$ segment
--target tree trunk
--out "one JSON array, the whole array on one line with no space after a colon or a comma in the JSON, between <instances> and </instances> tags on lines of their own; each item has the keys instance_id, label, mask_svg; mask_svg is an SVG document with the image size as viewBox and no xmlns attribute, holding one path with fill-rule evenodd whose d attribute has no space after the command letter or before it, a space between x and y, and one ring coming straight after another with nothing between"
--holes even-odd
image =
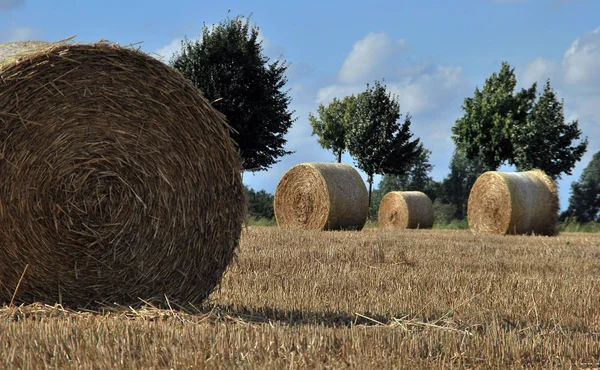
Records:
<instances>
[{"instance_id":1,"label":"tree trunk","mask_svg":"<svg viewBox=\"0 0 600 370\"><path fill-rule=\"evenodd\" d=\"M369 187L368 196L368 201L369 199L368 206L369 212L370 214L371 206L371 199L372 191L373 175L369 175L368 178Z\"/></svg>"},{"instance_id":2,"label":"tree trunk","mask_svg":"<svg viewBox=\"0 0 600 370\"><path fill-rule=\"evenodd\" d=\"M338 163L341 163L342 151L341 149L338 153L338 157L337 160L338 158Z\"/></svg>"}]
</instances>

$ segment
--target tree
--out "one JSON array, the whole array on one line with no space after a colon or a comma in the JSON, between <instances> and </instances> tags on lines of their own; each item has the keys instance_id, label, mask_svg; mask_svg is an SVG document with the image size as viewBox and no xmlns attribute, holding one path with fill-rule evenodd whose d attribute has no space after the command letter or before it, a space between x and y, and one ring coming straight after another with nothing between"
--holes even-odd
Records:
<instances>
[{"instance_id":1,"label":"tree","mask_svg":"<svg viewBox=\"0 0 600 370\"><path fill-rule=\"evenodd\" d=\"M566 212L561 215L562 220L566 217L574 217L577 221L582 223L594 221L600 222L600 152L597 152L582 173L579 180L571 184L571 195L569 199L569 206Z\"/></svg>"},{"instance_id":2,"label":"tree","mask_svg":"<svg viewBox=\"0 0 600 370\"><path fill-rule=\"evenodd\" d=\"M182 50L170 60L170 65L179 71L203 92L217 110L224 114L230 126L235 130L231 135L238 147L244 162L243 169L249 171L259 171L267 169L278 162L277 158L293 153L283 149L286 142L285 135L295 119L291 119L294 112L287 109L291 99L283 89L287 81L284 74L289 65L279 60L269 64L269 58L264 55L259 36L259 30L257 26L250 27L250 20L239 16L233 19L228 18L210 29L204 24L201 40L190 41L186 38L182 43Z\"/></svg>"},{"instance_id":3,"label":"tree","mask_svg":"<svg viewBox=\"0 0 600 370\"><path fill-rule=\"evenodd\" d=\"M472 98L465 98L462 108L465 112L464 116L458 119L452 129L454 142L459 150L466 154L468 159L481 158L482 162L486 169L495 170L503 163L513 159L514 153L512 135L513 129L525 123L528 113L532 109L536 94L536 86L535 82L529 89L523 89L515 95L514 92L517 82L514 71L507 62L503 62L499 74L494 73L486 80L481 92L477 86Z\"/></svg>"},{"instance_id":4,"label":"tree","mask_svg":"<svg viewBox=\"0 0 600 370\"><path fill-rule=\"evenodd\" d=\"M432 180L430 173L434 166L429 162L431 153L429 150L424 148L421 143L418 150L418 155L415 159L413 164L407 171L400 175L384 174L378 186L378 189L383 190L384 194L391 191L425 191L428 185Z\"/></svg>"},{"instance_id":5,"label":"tree","mask_svg":"<svg viewBox=\"0 0 600 370\"><path fill-rule=\"evenodd\" d=\"M409 181L407 190L411 190L425 192L427 189L427 187L432 181L430 174L434 166L429 162L432 152L420 145L419 153L413 165L409 171Z\"/></svg>"},{"instance_id":6,"label":"tree","mask_svg":"<svg viewBox=\"0 0 600 370\"><path fill-rule=\"evenodd\" d=\"M411 140L413 135L410 131L411 117L407 114L403 123L398 122L401 116L400 107L397 96L392 96L379 81L375 81L374 86L367 85L366 91L362 92L356 99L355 111L350 122L348 134L348 148L358 167L367 174L369 186L369 208L371 204L371 198L373 179L374 174L386 174L403 175L412 165L418 157L421 146L418 139Z\"/></svg>"},{"instance_id":7,"label":"tree","mask_svg":"<svg viewBox=\"0 0 600 370\"><path fill-rule=\"evenodd\" d=\"M419 147L419 154L411 168L401 175L384 174L379 182L378 187L373 193L372 198L372 210L371 215L373 218L376 214L383 196L389 192L394 191L421 191L428 195L433 202L436 198L437 188L438 185L429 175L434 166L429 163L431 152L424 148L421 143Z\"/></svg>"},{"instance_id":8,"label":"tree","mask_svg":"<svg viewBox=\"0 0 600 370\"><path fill-rule=\"evenodd\" d=\"M574 140L578 140L581 134L577 120L565 124L564 111L564 101L559 101L548 79L543 92L528 116L525 124L516 126L513 132L514 154L513 162L519 170L527 170L535 168L539 168L554 179L561 177L561 173L571 174L572 169L586 151L588 142L587 137L575 146L571 146Z\"/></svg>"},{"instance_id":9,"label":"tree","mask_svg":"<svg viewBox=\"0 0 600 370\"><path fill-rule=\"evenodd\" d=\"M467 206L468 200L472 186L479 176L485 171L485 167L480 159L469 160L466 155L459 150L455 148L450 165L450 174L443 180L439 190L438 199L443 203L455 206L455 212L452 218L460 219L464 219L467 214Z\"/></svg>"},{"instance_id":10,"label":"tree","mask_svg":"<svg viewBox=\"0 0 600 370\"><path fill-rule=\"evenodd\" d=\"M313 129L312 135L318 135L319 139L318 142L323 148L332 150L337 159L338 163L341 163L341 157L347 146L347 134L349 122L351 118L351 109L355 104L355 96L349 96L341 100L336 98L326 107L321 104L318 109L318 120L311 112L309 115L309 120Z\"/></svg>"},{"instance_id":11,"label":"tree","mask_svg":"<svg viewBox=\"0 0 600 370\"><path fill-rule=\"evenodd\" d=\"M249 216L250 215L254 217L272 219L274 216L273 202L274 196L264 190L256 191L244 185L244 190L245 192Z\"/></svg>"}]
</instances>

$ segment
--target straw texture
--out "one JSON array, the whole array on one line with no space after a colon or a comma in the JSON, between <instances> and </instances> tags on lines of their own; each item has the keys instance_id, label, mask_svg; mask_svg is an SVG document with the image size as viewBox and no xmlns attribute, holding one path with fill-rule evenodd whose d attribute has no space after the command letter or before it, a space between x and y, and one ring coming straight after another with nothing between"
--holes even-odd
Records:
<instances>
[{"instance_id":1,"label":"straw texture","mask_svg":"<svg viewBox=\"0 0 600 370\"><path fill-rule=\"evenodd\" d=\"M381 201L378 213L378 222L381 227L388 227L418 229L431 228L434 222L434 214L432 202L426 194L418 191L394 191L386 194Z\"/></svg>"},{"instance_id":2,"label":"straw texture","mask_svg":"<svg viewBox=\"0 0 600 370\"><path fill-rule=\"evenodd\" d=\"M317 230L358 230L362 229L366 221L368 213L368 194L365 184L358 172L349 165L337 163L304 163L295 166L288 170L281 179L277 186L274 200L274 210L278 225L283 228Z\"/></svg>"},{"instance_id":3,"label":"straw texture","mask_svg":"<svg viewBox=\"0 0 600 370\"><path fill-rule=\"evenodd\" d=\"M0 301L10 301L24 270L28 266L14 298L16 303L37 301L74 306L86 306L107 303L131 304L143 299L160 304L167 297L182 304L203 301L218 283L238 246L245 209L240 170L241 162L223 118L183 76L161 62L139 51L104 42L93 44L22 42L0 46L0 216Z\"/></svg>"},{"instance_id":4,"label":"straw texture","mask_svg":"<svg viewBox=\"0 0 600 370\"><path fill-rule=\"evenodd\" d=\"M468 203L468 216L470 228L477 233L504 234L524 234L557 235L558 194L554 183L542 170L533 170L531 171L510 173L491 171L482 174L476 181L472 187Z\"/></svg>"}]
</instances>

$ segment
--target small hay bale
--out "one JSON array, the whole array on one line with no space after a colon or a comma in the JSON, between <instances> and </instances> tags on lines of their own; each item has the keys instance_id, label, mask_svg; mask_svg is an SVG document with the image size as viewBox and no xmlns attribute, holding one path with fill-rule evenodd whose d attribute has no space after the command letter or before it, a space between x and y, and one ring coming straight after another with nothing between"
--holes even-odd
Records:
<instances>
[{"instance_id":1,"label":"small hay bale","mask_svg":"<svg viewBox=\"0 0 600 370\"><path fill-rule=\"evenodd\" d=\"M27 264L27 270L19 286L14 302L41 302L71 306L85 306L117 302L124 305L139 303L141 298L161 305L166 298L183 304L201 302L215 288L237 249L245 212L245 203L241 178L241 161L223 118L191 83L167 65L139 51L105 42L94 44L19 42L0 46L0 141L3 145L0 166L0 302L10 302Z\"/></svg>"},{"instance_id":2,"label":"small hay bale","mask_svg":"<svg viewBox=\"0 0 600 370\"><path fill-rule=\"evenodd\" d=\"M418 229L431 228L434 222L434 214L432 202L426 194L418 191L394 191L386 194L381 201L378 213L378 220L380 227L388 227Z\"/></svg>"},{"instance_id":3,"label":"small hay bale","mask_svg":"<svg viewBox=\"0 0 600 370\"><path fill-rule=\"evenodd\" d=\"M321 230L362 230L368 215L368 194L365 184L360 175L354 168L346 164L336 163L303 163L290 168L280 180L276 189L274 200L274 211L278 225L283 228L294 229Z\"/></svg>"},{"instance_id":4,"label":"small hay bale","mask_svg":"<svg viewBox=\"0 0 600 370\"><path fill-rule=\"evenodd\" d=\"M540 170L530 170L532 171L510 173L504 172L490 171L483 174L477 179L471 190L468 202L468 218L470 227L475 233L496 234L523 234L556 235L557 231L558 194L553 180Z\"/></svg>"}]
</instances>

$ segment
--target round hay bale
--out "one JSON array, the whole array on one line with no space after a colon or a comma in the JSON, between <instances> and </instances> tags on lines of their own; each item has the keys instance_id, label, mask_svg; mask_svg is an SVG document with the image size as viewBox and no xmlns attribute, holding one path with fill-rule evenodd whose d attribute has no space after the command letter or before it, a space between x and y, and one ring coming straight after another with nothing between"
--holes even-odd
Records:
<instances>
[{"instance_id":1,"label":"round hay bale","mask_svg":"<svg viewBox=\"0 0 600 370\"><path fill-rule=\"evenodd\" d=\"M22 42L1 45L0 50L0 179L0 302L16 301L26 303L35 301L80 306L118 302L125 305L147 300L160 304L166 297L182 304L203 301L215 287L236 252L245 212L245 203L241 178L241 161L223 118L191 83L172 68L141 52L104 42L93 44Z\"/></svg>"},{"instance_id":2,"label":"round hay bale","mask_svg":"<svg viewBox=\"0 0 600 370\"><path fill-rule=\"evenodd\" d=\"M316 230L362 230L368 215L368 195L366 187L359 173L352 167L346 164L336 163L303 163L290 168L280 180L277 186L274 199L274 210L277 223L281 228Z\"/></svg>"},{"instance_id":3,"label":"round hay bale","mask_svg":"<svg viewBox=\"0 0 600 370\"><path fill-rule=\"evenodd\" d=\"M471 190L468 202L468 217L470 228L476 233L499 234L523 234L556 235L557 215L559 206L557 191L553 180L540 170L530 170L532 171L510 173L504 172L490 171L483 174L477 179Z\"/></svg>"},{"instance_id":4,"label":"round hay bale","mask_svg":"<svg viewBox=\"0 0 600 370\"><path fill-rule=\"evenodd\" d=\"M380 227L388 227L418 229L431 228L434 222L434 214L432 202L426 194L418 191L394 191L386 194L381 201L378 213L378 220Z\"/></svg>"}]
</instances>

